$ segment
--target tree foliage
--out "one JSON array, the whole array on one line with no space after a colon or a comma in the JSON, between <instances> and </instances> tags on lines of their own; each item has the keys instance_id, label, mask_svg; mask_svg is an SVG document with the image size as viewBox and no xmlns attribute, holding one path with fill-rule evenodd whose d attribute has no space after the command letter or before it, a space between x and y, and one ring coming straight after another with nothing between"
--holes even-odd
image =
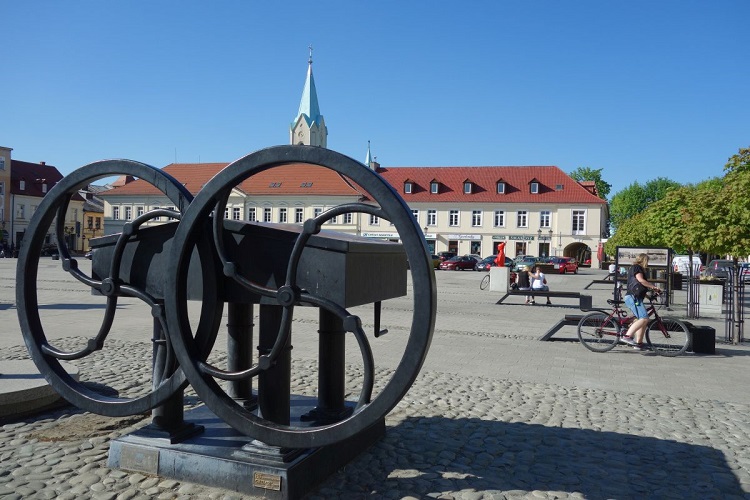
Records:
<instances>
[{"instance_id":1,"label":"tree foliage","mask_svg":"<svg viewBox=\"0 0 750 500\"><path fill-rule=\"evenodd\" d=\"M636 181L626 188L614 195L610 204L610 221L615 230L619 230L623 222L644 211L653 203L664 198L669 190L681 187L679 183L665 178L660 177L649 181L642 185Z\"/></svg>"},{"instance_id":2,"label":"tree foliage","mask_svg":"<svg viewBox=\"0 0 750 500\"><path fill-rule=\"evenodd\" d=\"M597 189L598 196L602 199L606 200L611 190L612 185L603 180L602 175L602 169L592 169L588 167L580 167L569 173L570 177L577 181L594 181Z\"/></svg>"}]
</instances>

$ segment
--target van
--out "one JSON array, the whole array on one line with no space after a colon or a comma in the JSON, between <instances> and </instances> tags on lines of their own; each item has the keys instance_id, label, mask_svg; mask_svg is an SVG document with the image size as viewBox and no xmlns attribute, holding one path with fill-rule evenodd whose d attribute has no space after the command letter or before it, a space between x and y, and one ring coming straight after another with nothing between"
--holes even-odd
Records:
<instances>
[{"instance_id":1,"label":"van","mask_svg":"<svg viewBox=\"0 0 750 500\"><path fill-rule=\"evenodd\" d=\"M684 277L689 275L690 256L686 255L678 255L673 258L672 264L674 273L681 273ZM698 277L703 266L702 262L699 255L692 255L693 271L693 276Z\"/></svg>"}]
</instances>

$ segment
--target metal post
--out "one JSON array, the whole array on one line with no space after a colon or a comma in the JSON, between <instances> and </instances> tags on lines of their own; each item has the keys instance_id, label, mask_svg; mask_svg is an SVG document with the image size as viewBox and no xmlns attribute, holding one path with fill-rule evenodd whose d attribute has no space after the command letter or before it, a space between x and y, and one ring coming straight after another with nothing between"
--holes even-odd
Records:
<instances>
[{"instance_id":1,"label":"metal post","mask_svg":"<svg viewBox=\"0 0 750 500\"><path fill-rule=\"evenodd\" d=\"M229 303L227 329L228 334L227 347L227 370L232 371L239 371L244 370L252 366L253 346L253 303ZM252 393L252 378L227 382L227 394L234 399L243 401L244 407L252 407L257 405L257 400Z\"/></svg>"},{"instance_id":2,"label":"metal post","mask_svg":"<svg viewBox=\"0 0 750 500\"><path fill-rule=\"evenodd\" d=\"M262 418L277 424L290 425L291 341L284 348L274 364L267 370L261 371L258 377L258 405ZM282 316L283 308L279 306L261 305L259 311L259 354L264 355L270 352L278 335Z\"/></svg>"}]
</instances>

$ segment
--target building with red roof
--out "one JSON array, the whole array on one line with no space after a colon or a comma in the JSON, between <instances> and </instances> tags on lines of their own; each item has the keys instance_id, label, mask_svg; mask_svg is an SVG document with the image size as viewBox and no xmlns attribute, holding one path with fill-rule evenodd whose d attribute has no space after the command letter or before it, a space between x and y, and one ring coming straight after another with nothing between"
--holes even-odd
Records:
<instances>
[{"instance_id":1,"label":"building with red roof","mask_svg":"<svg viewBox=\"0 0 750 500\"><path fill-rule=\"evenodd\" d=\"M592 265L598 265L595 250L606 232L607 202L597 196L594 182L577 182L556 166L487 166L383 167L373 161L368 143L365 165L379 173L405 200L423 231L431 252L450 251L460 254L492 255L499 242L505 242L507 256L526 255L546 256L561 255L592 259ZM306 164L287 164L256 173L233 188L229 195L224 216L236 220L276 223L299 223L338 205L369 200L368 192L330 169ZM124 223L154 208L170 206L170 202L159 190L142 180L122 179L121 184L100 195L105 199L105 233L119 233ZM290 124L290 143L326 147L328 130L320 112L310 59L301 103L296 119ZM398 241L399 235L388 221L367 214L353 213L332 218L325 226L330 229L363 236ZM173 163L163 169L178 180L194 195L228 163Z\"/></svg>"}]
</instances>

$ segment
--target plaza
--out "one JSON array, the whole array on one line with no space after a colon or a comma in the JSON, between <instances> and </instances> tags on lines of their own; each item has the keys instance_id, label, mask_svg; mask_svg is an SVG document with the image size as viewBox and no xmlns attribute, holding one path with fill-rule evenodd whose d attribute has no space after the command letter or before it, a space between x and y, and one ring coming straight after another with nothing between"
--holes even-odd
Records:
<instances>
[{"instance_id":1,"label":"plaza","mask_svg":"<svg viewBox=\"0 0 750 500\"><path fill-rule=\"evenodd\" d=\"M387 436L317 487L308 497L316 499L349 498L750 498L750 399L747 363L750 346L724 344L723 317L705 317L692 322L716 328L716 354L690 354L667 359L621 346L606 354L591 353L576 341L574 327L563 328L550 342L537 340L564 315L578 311L564 304L525 306L519 298L497 305L499 294L478 288L484 273L437 271L438 313L431 349L413 388L386 418ZM149 422L146 415L121 418L100 417L68 407L6 423L0 430L0 498L244 498L240 493L107 468L109 441ZM151 316L139 312L139 304L125 300L118 307L117 324L100 354L77 362L82 378L128 393L150 386ZM101 321L102 300L61 272L59 260L41 259L37 294L47 336L64 346L96 330ZM411 320L410 295L383 303L383 325L390 333L372 341L378 377L385 377L398 363ZM305 333L315 327L316 313L312 308L296 308L292 337L293 351L292 391L315 391L316 337ZM1 360L28 359L15 312L15 259L0 259ZM581 291L591 280L603 278L607 271L583 268L577 275L547 276L552 290ZM594 307L605 307L612 288L601 286L589 288ZM685 293L676 291L672 310L663 315L684 316ZM347 340L347 360L356 372L360 355L355 342ZM371 308L355 308L369 333ZM188 387L184 403L190 407L201 403ZM224 344L220 338L213 354L220 357Z\"/></svg>"}]
</instances>

